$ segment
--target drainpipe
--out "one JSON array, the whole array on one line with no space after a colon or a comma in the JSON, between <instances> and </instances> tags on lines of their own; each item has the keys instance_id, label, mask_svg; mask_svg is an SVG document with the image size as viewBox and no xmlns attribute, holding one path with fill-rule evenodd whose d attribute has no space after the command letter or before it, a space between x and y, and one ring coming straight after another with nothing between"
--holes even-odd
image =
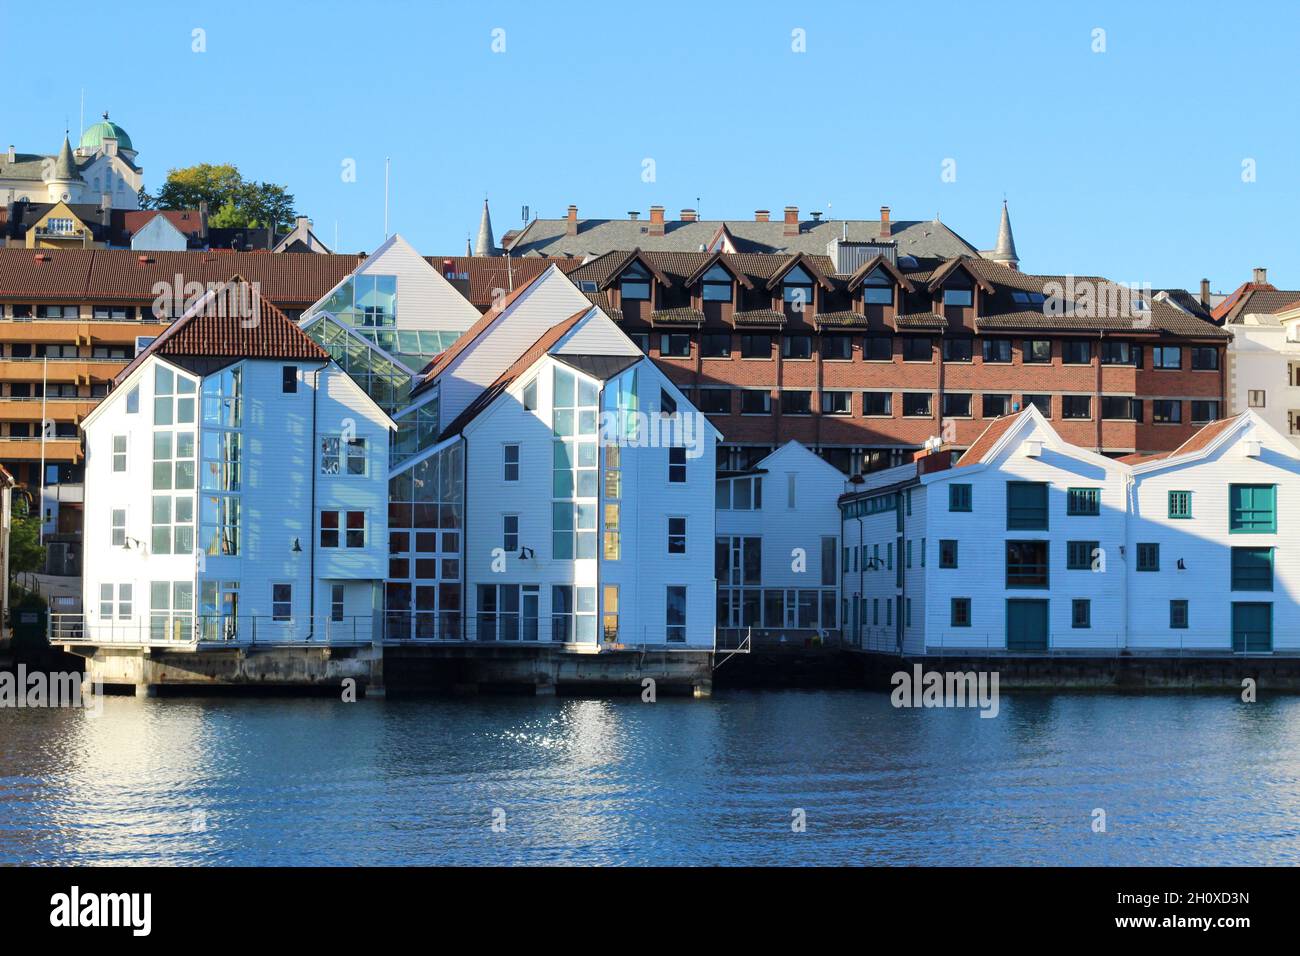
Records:
<instances>
[{"instance_id":1,"label":"drainpipe","mask_svg":"<svg viewBox=\"0 0 1300 956\"><path fill-rule=\"evenodd\" d=\"M310 641L314 638L315 624L315 572L317 537L315 523L318 468L316 457L318 444L317 431L317 401L319 381L319 373L328 366L322 366L313 370L312 402L312 423L310 443L311 462L310 467L311 478L310 507L308 527L309 531L309 631L306 640Z\"/></svg>"},{"instance_id":2,"label":"drainpipe","mask_svg":"<svg viewBox=\"0 0 1300 956\"><path fill-rule=\"evenodd\" d=\"M1094 406L1093 411L1095 424L1094 428L1096 443L1095 452L1100 455L1102 451L1102 412L1101 407L1102 397L1102 347L1106 334L1104 330L1098 332L1098 341L1099 345L1095 359L1095 369Z\"/></svg>"}]
</instances>

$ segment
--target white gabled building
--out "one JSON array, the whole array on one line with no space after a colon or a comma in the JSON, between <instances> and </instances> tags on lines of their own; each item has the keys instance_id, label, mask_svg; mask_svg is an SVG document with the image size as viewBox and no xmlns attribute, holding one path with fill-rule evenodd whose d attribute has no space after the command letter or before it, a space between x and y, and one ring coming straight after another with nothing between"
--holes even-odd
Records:
<instances>
[{"instance_id":1,"label":"white gabled building","mask_svg":"<svg viewBox=\"0 0 1300 956\"><path fill-rule=\"evenodd\" d=\"M387 568L387 464L392 422L374 401L283 313L237 282L203 297L120 373L112 393L85 419L86 460L84 632L90 642L148 643L164 640L239 641L371 641Z\"/></svg>"},{"instance_id":2,"label":"white gabled building","mask_svg":"<svg viewBox=\"0 0 1300 956\"><path fill-rule=\"evenodd\" d=\"M1206 427L1174 452L1133 465L1132 513L1126 543L1129 586L1129 647L1218 652L1300 651L1300 512L1292 504L1300 500L1300 452L1289 438L1252 410Z\"/></svg>"},{"instance_id":3,"label":"white gabled building","mask_svg":"<svg viewBox=\"0 0 1300 956\"><path fill-rule=\"evenodd\" d=\"M1237 414L1250 410L1279 432L1289 436L1290 441L1300 447L1300 301L1271 312L1245 312L1228 325L1233 337L1227 352L1229 414Z\"/></svg>"},{"instance_id":4,"label":"white gabled building","mask_svg":"<svg viewBox=\"0 0 1300 956\"><path fill-rule=\"evenodd\" d=\"M840 629L840 514L836 502L846 485L843 473L797 441L790 441L758 462L751 471L718 475L716 482L716 520L715 573L718 583L717 625L726 645L734 646L746 636L799 643L816 637L824 640Z\"/></svg>"},{"instance_id":5,"label":"white gabled building","mask_svg":"<svg viewBox=\"0 0 1300 956\"><path fill-rule=\"evenodd\" d=\"M460 498L462 552L454 559L463 575L463 620L446 603L452 581L422 582L418 575L419 554L410 555L412 584L389 580L389 629L414 627L413 636L487 641L556 642L569 645L713 647L715 613L712 562L716 430L616 325L590 303L558 322L551 322L554 291L541 294L541 316L506 309L486 321L515 329L479 329L473 341L510 361L468 401L443 399L442 415L459 408L443 429L441 443L395 467L392 481L411 490L414 503L435 472L463 467L463 480L451 475L442 479ZM453 384L443 395L466 395L469 386L453 370L486 368L486 357L468 355L469 348L434 371L429 388ZM409 560L395 549L394 562ZM414 621L404 613L413 601ZM435 597L438 627L432 627Z\"/></svg>"},{"instance_id":6,"label":"white gabled building","mask_svg":"<svg viewBox=\"0 0 1300 956\"><path fill-rule=\"evenodd\" d=\"M1300 529L1300 520L1283 503L1300 497L1300 454L1286 437L1251 411L1207 426L1171 454L1116 460L1067 444L1031 406L1016 416L995 420L952 468L942 459L927 469L926 460L869 476L865 486L840 500L845 520L845 616L850 643L868 650L913 655L1181 654L1201 655L1300 651L1300 631L1289 624L1300 612L1300 556L1286 544Z\"/></svg>"}]
</instances>

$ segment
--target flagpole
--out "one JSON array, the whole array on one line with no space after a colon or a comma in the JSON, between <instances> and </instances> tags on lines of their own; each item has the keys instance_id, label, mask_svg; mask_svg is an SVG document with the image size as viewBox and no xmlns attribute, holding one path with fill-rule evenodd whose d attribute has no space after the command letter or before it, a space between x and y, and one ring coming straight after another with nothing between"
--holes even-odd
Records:
<instances>
[{"instance_id":1,"label":"flagpole","mask_svg":"<svg viewBox=\"0 0 1300 956\"><path fill-rule=\"evenodd\" d=\"M38 542L43 546L44 532L44 518L45 464L45 443L47 424L48 356L43 356L41 421L40 426L40 492L38 504L38 523L39 533Z\"/></svg>"}]
</instances>

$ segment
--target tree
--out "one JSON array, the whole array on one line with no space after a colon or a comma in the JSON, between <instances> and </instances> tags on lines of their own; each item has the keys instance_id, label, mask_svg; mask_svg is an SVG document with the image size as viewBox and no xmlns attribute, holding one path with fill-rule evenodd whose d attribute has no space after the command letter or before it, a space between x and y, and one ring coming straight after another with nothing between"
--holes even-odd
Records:
<instances>
[{"instance_id":1,"label":"tree","mask_svg":"<svg viewBox=\"0 0 1300 956\"><path fill-rule=\"evenodd\" d=\"M44 567L46 549L40 543L40 521L38 516L15 513L12 518L9 543L10 551L9 566L11 577L26 571L40 572Z\"/></svg>"},{"instance_id":2,"label":"tree","mask_svg":"<svg viewBox=\"0 0 1300 956\"><path fill-rule=\"evenodd\" d=\"M288 228L295 220L294 198L284 186L265 182L257 183L246 181L234 164L199 164L194 166L169 171L167 180L146 208L173 210L198 208L200 202L206 202L212 213L208 223L215 228L265 227Z\"/></svg>"}]
</instances>

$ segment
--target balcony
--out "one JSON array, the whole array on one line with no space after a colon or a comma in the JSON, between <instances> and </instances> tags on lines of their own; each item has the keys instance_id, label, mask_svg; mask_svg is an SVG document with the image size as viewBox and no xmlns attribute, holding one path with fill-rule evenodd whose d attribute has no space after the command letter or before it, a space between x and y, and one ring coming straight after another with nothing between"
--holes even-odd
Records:
<instances>
[{"instance_id":1,"label":"balcony","mask_svg":"<svg viewBox=\"0 0 1300 956\"><path fill-rule=\"evenodd\" d=\"M51 396L43 400L38 397L0 397L0 421L37 422L42 421L42 403L44 400L44 418L57 422L67 422L78 423L87 416L102 399L57 397Z\"/></svg>"},{"instance_id":2,"label":"balcony","mask_svg":"<svg viewBox=\"0 0 1300 956\"><path fill-rule=\"evenodd\" d=\"M0 343L104 345L124 345L134 348L136 336L157 336L168 324L154 320L88 319L49 319L29 318L9 319L0 320Z\"/></svg>"},{"instance_id":3,"label":"balcony","mask_svg":"<svg viewBox=\"0 0 1300 956\"><path fill-rule=\"evenodd\" d=\"M0 437L0 462L24 460L39 461L42 456L42 442L40 438ZM47 438L44 442L44 457L47 463L75 463L81 460L82 454L80 438Z\"/></svg>"},{"instance_id":4,"label":"balcony","mask_svg":"<svg viewBox=\"0 0 1300 956\"><path fill-rule=\"evenodd\" d=\"M108 382L128 364L129 360L78 357L74 358L0 358L0 382L39 382L44 377L48 382L85 384Z\"/></svg>"}]
</instances>

